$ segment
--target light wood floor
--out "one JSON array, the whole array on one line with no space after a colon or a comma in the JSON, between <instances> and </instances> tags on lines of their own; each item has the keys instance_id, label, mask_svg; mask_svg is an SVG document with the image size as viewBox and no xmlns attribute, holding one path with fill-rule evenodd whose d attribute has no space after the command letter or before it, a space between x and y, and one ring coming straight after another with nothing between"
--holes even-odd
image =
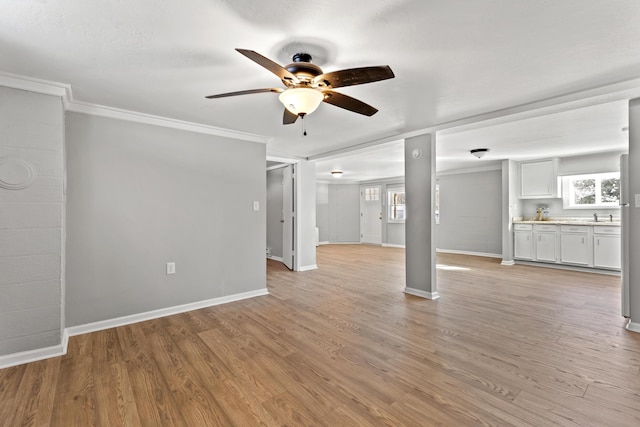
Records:
<instances>
[{"instance_id":1,"label":"light wood floor","mask_svg":"<svg viewBox=\"0 0 640 427\"><path fill-rule=\"evenodd\" d=\"M439 254L438 285L441 299L433 302L404 294L404 250L369 246L335 245L318 248L318 270L291 274L276 262L268 262L268 287L271 295L71 338L67 356L0 370L0 426L44 425L65 426L258 426L373 426L488 425L511 426L640 426L640 335L627 332L619 312L619 277L522 266L501 266L495 259Z\"/></svg>"}]
</instances>

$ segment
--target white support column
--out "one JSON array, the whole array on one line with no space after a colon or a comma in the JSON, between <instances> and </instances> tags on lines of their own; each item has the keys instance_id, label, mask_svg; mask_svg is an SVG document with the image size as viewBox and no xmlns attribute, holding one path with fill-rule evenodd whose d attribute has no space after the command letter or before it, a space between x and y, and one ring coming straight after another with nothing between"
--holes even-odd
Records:
<instances>
[{"instance_id":1,"label":"white support column","mask_svg":"<svg viewBox=\"0 0 640 427\"><path fill-rule=\"evenodd\" d=\"M635 99L630 101L629 106L629 182L627 183L629 190L629 201L628 214L629 218L627 231L629 238L629 271L628 271L629 283L630 320L627 326L628 331L640 332L640 99Z\"/></svg>"},{"instance_id":2,"label":"white support column","mask_svg":"<svg viewBox=\"0 0 640 427\"><path fill-rule=\"evenodd\" d=\"M315 172L315 162L311 161L301 161L296 164L295 191L296 215L296 232L295 243L296 253L294 270L299 271L305 271L317 269L316 258L316 248L315 244L316 238L316 195Z\"/></svg>"},{"instance_id":3,"label":"white support column","mask_svg":"<svg viewBox=\"0 0 640 427\"><path fill-rule=\"evenodd\" d=\"M405 186L407 217L405 224L406 246L406 282L405 293L414 295L429 299L435 299L439 298L436 285L436 262L435 258L436 248L435 205L435 135L427 134L405 139Z\"/></svg>"}]
</instances>

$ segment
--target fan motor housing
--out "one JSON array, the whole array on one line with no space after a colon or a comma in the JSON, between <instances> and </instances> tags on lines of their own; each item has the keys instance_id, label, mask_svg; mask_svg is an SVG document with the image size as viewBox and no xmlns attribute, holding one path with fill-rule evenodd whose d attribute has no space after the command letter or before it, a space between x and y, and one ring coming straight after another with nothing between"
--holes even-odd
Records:
<instances>
[{"instance_id":1,"label":"fan motor housing","mask_svg":"<svg viewBox=\"0 0 640 427\"><path fill-rule=\"evenodd\" d=\"M300 80L304 82L309 82L315 77L324 73L319 66L311 63L312 59L311 55L304 53L297 53L292 57L293 62L284 67L286 70L295 75Z\"/></svg>"}]
</instances>

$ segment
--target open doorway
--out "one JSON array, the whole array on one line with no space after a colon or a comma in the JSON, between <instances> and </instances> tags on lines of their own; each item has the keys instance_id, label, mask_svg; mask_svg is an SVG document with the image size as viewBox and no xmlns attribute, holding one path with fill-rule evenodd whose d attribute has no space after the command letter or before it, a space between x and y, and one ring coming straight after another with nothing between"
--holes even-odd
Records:
<instances>
[{"instance_id":1,"label":"open doorway","mask_svg":"<svg viewBox=\"0 0 640 427\"><path fill-rule=\"evenodd\" d=\"M294 269L295 223L294 183L293 179L294 169L293 164L276 164L267 168L267 231L266 254L267 258L281 262L290 270Z\"/></svg>"}]
</instances>

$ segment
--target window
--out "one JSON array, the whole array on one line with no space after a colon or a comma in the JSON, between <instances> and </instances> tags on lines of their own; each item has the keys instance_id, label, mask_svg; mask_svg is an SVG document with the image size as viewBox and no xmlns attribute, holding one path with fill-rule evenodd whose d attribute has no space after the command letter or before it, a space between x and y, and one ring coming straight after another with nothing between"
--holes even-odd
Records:
<instances>
[{"instance_id":1,"label":"window","mask_svg":"<svg viewBox=\"0 0 640 427\"><path fill-rule=\"evenodd\" d=\"M365 201L378 201L380 196L380 187L366 187L364 191L364 195Z\"/></svg>"},{"instance_id":2,"label":"window","mask_svg":"<svg viewBox=\"0 0 640 427\"><path fill-rule=\"evenodd\" d=\"M618 207L620 199L620 175L617 171L612 173L607 173L576 175L563 177L563 202L564 208L574 209L587 208L609 208Z\"/></svg>"},{"instance_id":3,"label":"window","mask_svg":"<svg viewBox=\"0 0 640 427\"><path fill-rule=\"evenodd\" d=\"M404 222L406 218L405 193L404 189L392 189L388 191L388 197L389 201L388 204L389 208L388 221L391 222Z\"/></svg>"}]
</instances>

